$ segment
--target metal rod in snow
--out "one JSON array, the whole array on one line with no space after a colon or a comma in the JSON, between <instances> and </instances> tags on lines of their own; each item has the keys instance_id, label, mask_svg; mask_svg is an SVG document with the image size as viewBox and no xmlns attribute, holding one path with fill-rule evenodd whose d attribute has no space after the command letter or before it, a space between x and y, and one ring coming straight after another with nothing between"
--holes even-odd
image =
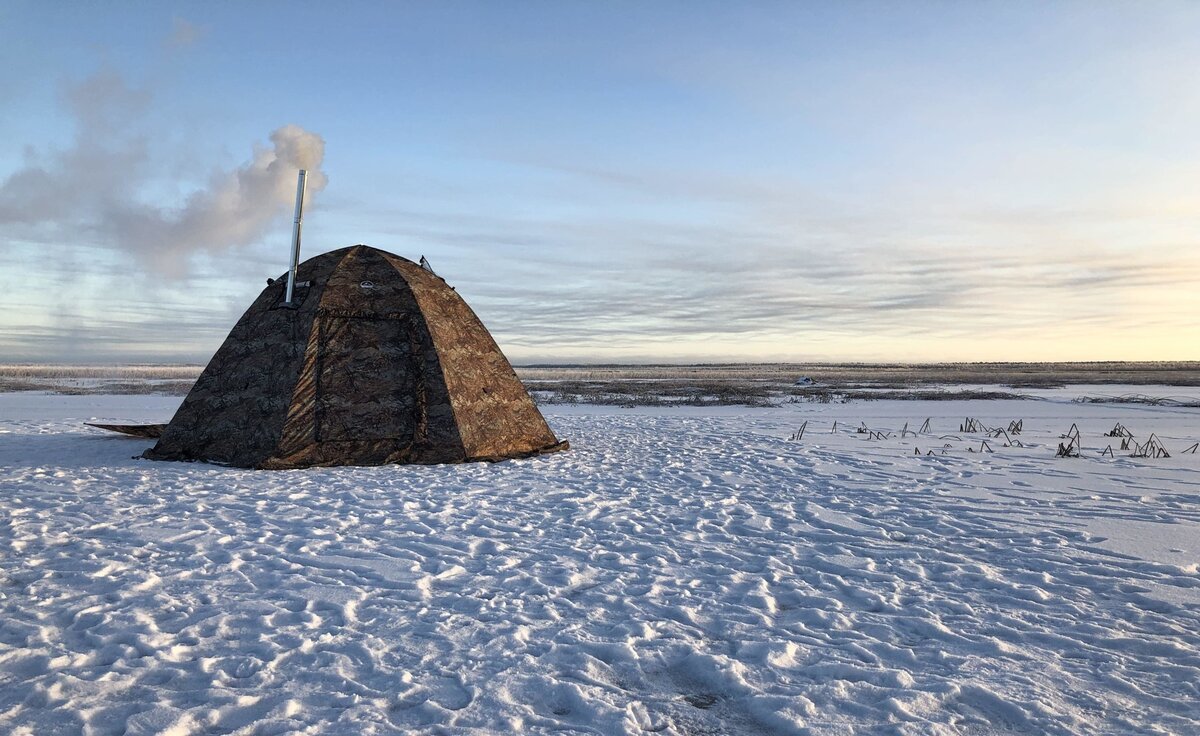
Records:
<instances>
[{"instance_id":1,"label":"metal rod in snow","mask_svg":"<svg viewBox=\"0 0 1200 736\"><path fill-rule=\"evenodd\" d=\"M298 175L298 179L292 245L291 263L288 277L285 301L288 305L293 302L294 291L299 261L302 226L303 205L306 188L307 171L301 168Z\"/></svg>"}]
</instances>

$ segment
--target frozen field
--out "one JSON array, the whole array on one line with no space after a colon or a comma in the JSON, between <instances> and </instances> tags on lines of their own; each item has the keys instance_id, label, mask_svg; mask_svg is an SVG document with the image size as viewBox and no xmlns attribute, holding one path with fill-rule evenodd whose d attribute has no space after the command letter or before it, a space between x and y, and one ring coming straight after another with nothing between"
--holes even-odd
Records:
<instances>
[{"instance_id":1,"label":"frozen field","mask_svg":"<svg viewBox=\"0 0 1200 736\"><path fill-rule=\"evenodd\" d=\"M148 444L81 427L81 420L166 421L179 397L0 394L0 734L534 733L801 734L1198 734L1200 726L1200 455L1179 452L1200 439L1200 408L1070 403L1064 390L1035 401L891 401L789 405L775 409L546 407L547 419L573 450L542 458L489 465L258 472L130 459ZM1142 440L1155 431L1171 458L1098 457L1118 420ZM999 427L1023 418L1022 448L988 437L992 453L978 452L985 435L958 432L965 416ZM1054 459L1054 449L1074 421L1082 431L1085 458ZM917 429L930 417L931 433L876 439L853 431ZM808 420L803 440L788 439ZM1113 394L1148 391L1107 386Z\"/></svg>"}]
</instances>

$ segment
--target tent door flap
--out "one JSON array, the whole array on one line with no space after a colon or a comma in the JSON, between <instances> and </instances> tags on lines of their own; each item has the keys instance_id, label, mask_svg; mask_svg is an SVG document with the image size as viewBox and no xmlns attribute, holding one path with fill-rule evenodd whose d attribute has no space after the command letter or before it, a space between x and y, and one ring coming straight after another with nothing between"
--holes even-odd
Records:
<instances>
[{"instance_id":1,"label":"tent door flap","mask_svg":"<svg viewBox=\"0 0 1200 736\"><path fill-rule=\"evenodd\" d=\"M415 438L418 422L418 364L409 320L338 317L321 317L317 367L316 416L316 438L318 442L340 441L392 440L400 444L411 444Z\"/></svg>"}]
</instances>

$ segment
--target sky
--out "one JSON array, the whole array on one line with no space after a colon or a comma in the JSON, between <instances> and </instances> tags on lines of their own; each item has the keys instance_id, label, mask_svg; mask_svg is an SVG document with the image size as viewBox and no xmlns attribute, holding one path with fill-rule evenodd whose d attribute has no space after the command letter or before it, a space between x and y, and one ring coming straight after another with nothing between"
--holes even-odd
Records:
<instances>
[{"instance_id":1,"label":"sky","mask_svg":"<svg viewBox=\"0 0 1200 736\"><path fill-rule=\"evenodd\" d=\"M468 301L514 363L575 362L1197 360L1200 348L1200 2L744 2L58 3L3 0L0 4L0 362L205 362L261 288L288 268L296 169L311 169L303 256L362 242L417 260L422 254Z\"/></svg>"}]
</instances>

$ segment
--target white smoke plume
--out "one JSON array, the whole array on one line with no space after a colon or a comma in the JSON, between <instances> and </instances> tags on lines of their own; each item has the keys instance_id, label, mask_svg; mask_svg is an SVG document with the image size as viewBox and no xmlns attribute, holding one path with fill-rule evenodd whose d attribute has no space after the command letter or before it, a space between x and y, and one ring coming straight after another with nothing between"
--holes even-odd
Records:
<instances>
[{"instance_id":1,"label":"white smoke plume","mask_svg":"<svg viewBox=\"0 0 1200 736\"><path fill-rule=\"evenodd\" d=\"M270 133L270 147L256 147L250 160L235 169L213 172L204 187L189 194L179 206L162 205L148 201L145 192L155 175L146 136L133 131L150 98L145 92L131 90L115 72L102 72L67 90L66 98L77 124L76 138L70 148L42 155L27 150L25 165L0 182L0 224L25 238L48 243L86 241L126 252L157 274L180 277L188 271L190 257L199 252L216 253L255 242L293 205L298 168L309 169L308 192L316 195L328 181L319 169L324 155L324 142L318 135L292 124Z\"/></svg>"},{"instance_id":2,"label":"white smoke plume","mask_svg":"<svg viewBox=\"0 0 1200 736\"><path fill-rule=\"evenodd\" d=\"M328 181L319 169L324 153L324 143L320 137L297 126L291 125L277 129L270 136L272 147L256 149L251 160L233 171L215 173L207 187L191 194L182 208L172 211L154 207L126 208L109 212L107 224L113 228L112 235L138 251L160 258L171 258L202 250L213 251L249 244L259 239L278 215L289 211L295 200L297 169L309 169L308 188L310 193L320 192ZM171 268L159 263L159 270L170 272Z\"/></svg>"}]
</instances>

